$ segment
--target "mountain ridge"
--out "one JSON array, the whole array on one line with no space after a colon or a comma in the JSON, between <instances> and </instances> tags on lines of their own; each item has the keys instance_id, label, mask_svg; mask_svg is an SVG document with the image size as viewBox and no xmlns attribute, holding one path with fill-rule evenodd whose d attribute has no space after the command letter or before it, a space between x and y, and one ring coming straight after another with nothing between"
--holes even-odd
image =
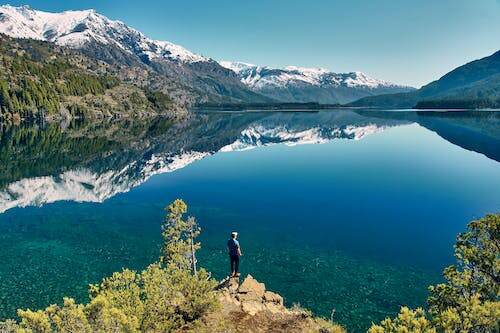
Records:
<instances>
[{"instance_id":1,"label":"mountain ridge","mask_svg":"<svg viewBox=\"0 0 500 333\"><path fill-rule=\"evenodd\" d=\"M3 4L0 8L0 32L14 38L28 38L46 41L62 46L80 50L88 56L113 65L128 67L136 71L144 70L154 74L139 78L141 83L168 94L177 91L182 91L185 96L182 101L188 106L198 103L211 102L238 102L254 100L261 102L271 102L272 99L257 94L246 88L232 72L222 67L214 60L194 53L176 44L150 39L140 32L119 21L111 20L93 10L71 11L52 13L35 10L27 6L17 7Z\"/></svg>"},{"instance_id":2,"label":"mountain ridge","mask_svg":"<svg viewBox=\"0 0 500 333\"><path fill-rule=\"evenodd\" d=\"M236 73L242 82L252 90L283 102L317 102L325 104L346 103L361 97L387 93L404 92L414 90L414 88L372 78L361 72L336 73L322 68L312 68L293 66L287 66L283 68L274 68L266 66L259 66L242 62L220 61L220 64Z\"/></svg>"},{"instance_id":3,"label":"mountain ridge","mask_svg":"<svg viewBox=\"0 0 500 333\"><path fill-rule=\"evenodd\" d=\"M0 9L0 32L15 38L29 38L51 42L62 46L80 50L90 57L112 64L144 69L154 73L153 78L140 78L141 83L167 94L183 91L183 102L188 105L247 103L300 102L314 102L326 104L346 103L362 97L382 93L390 93L410 90L412 88L397 85L370 78L361 72L340 73L290 66L283 69L272 69L265 67L259 67L259 82L278 81L283 75L291 78L282 87L251 85L232 69L213 59L190 51L179 45L166 41L162 41L149 38L141 32L120 21L110 19L92 9L86 10L73 10L56 13L35 10L27 6L16 7L4 4ZM266 79L260 80L263 72L274 76L267 75Z\"/></svg>"},{"instance_id":4,"label":"mountain ridge","mask_svg":"<svg viewBox=\"0 0 500 333\"><path fill-rule=\"evenodd\" d=\"M10 5L0 6L0 22L7 22L0 26L0 31L10 36L20 38L28 38L53 42L59 45L77 48L92 40L107 44L113 44L123 49L129 50L133 53L140 49L146 55L152 58L163 57L188 63L203 61L207 63L210 59L194 53L179 45L164 41L150 39L139 31L118 20L112 20L98 13L95 9L79 10L71 10L55 13L35 10L28 6L15 7ZM122 36L128 36L130 40L119 39Z\"/></svg>"},{"instance_id":5,"label":"mountain ridge","mask_svg":"<svg viewBox=\"0 0 500 333\"><path fill-rule=\"evenodd\" d=\"M364 107L394 107L437 108L500 108L500 50L490 55L464 64L447 73L440 78L428 84L413 92L398 94L392 94L380 96L366 97L349 104L349 106Z\"/></svg>"}]
</instances>

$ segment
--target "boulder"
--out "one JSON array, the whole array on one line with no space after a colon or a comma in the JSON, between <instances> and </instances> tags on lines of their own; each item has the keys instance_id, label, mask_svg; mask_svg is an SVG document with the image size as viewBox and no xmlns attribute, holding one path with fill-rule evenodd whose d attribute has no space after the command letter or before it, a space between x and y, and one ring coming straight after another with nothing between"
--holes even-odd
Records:
<instances>
[{"instance_id":1,"label":"boulder","mask_svg":"<svg viewBox=\"0 0 500 333\"><path fill-rule=\"evenodd\" d=\"M250 275L248 275L238 289L238 293L242 293L244 294L251 293L255 293L258 297L262 298L264 296L265 290L265 284L261 283L256 280Z\"/></svg>"},{"instance_id":2,"label":"boulder","mask_svg":"<svg viewBox=\"0 0 500 333\"><path fill-rule=\"evenodd\" d=\"M219 283L219 284L216 288L216 290L227 290L231 293L233 294L237 292L239 285L239 278L237 277L227 277Z\"/></svg>"},{"instance_id":3,"label":"boulder","mask_svg":"<svg viewBox=\"0 0 500 333\"><path fill-rule=\"evenodd\" d=\"M233 294L237 292L239 285L239 280L236 276L236 278L230 278L229 281L227 289L228 289L230 293L234 293Z\"/></svg>"},{"instance_id":4,"label":"boulder","mask_svg":"<svg viewBox=\"0 0 500 333\"><path fill-rule=\"evenodd\" d=\"M284 304L283 297L276 293L269 291L265 291L264 295L263 296L264 301L268 303L272 303L280 305L282 305Z\"/></svg>"},{"instance_id":5,"label":"boulder","mask_svg":"<svg viewBox=\"0 0 500 333\"><path fill-rule=\"evenodd\" d=\"M265 309L269 311L274 314L278 313L282 314L284 313L288 313L287 309L282 305L275 303L265 303L264 305Z\"/></svg>"},{"instance_id":6,"label":"boulder","mask_svg":"<svg viewBox=\"0 0 500 333\"><path fill-rule=\"evenodd\" d=\"M239 311L241 307L241 303L235 298L231 295L229 291L225 290L224 290L220 292L219 293L219 299L220 303L224 305L223 308L225 312L230 312L232 311L237 312Z\"/></svg>"},{"instance_id":7,"label":"boulder","mask_svg":"<svg viewBox=\"0 0 500 333\"><path fill-rule=\"evenodd\" d=\"M252 316L256 314L261 311L265 310L266 309L263 303L257 301L251 300L247 300L249 301L242 301L241 305L242 311Z\"/></svg>"},{"instance_id":8,"label":"boulder","mask_svg":"<svg viewBox=\"0 0 500 333\"><path fill-rule=\"evenodd\" d=\"M245 301L254 301L262 303L263 300L261 296L259 296L256 292L252 291L251 292L245 293L238 293L236 296L237 299L242 302Z\"/></svg>"}]
</instances>

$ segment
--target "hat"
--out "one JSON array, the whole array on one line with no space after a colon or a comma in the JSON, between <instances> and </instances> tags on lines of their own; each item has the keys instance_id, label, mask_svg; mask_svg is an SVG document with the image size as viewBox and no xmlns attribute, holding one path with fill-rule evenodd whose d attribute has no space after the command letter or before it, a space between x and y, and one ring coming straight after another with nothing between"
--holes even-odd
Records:
<instances>
[{"instance_id":1,"label":"hat","mask_svg":"<svg viewBox=\"0 0 500 333\"><path fill-rule=\"evenodd\" d=\"M231 231L231 236L237 236L238 234L238 232L233 231L232 233Z\"/></svg>"}]
</instances>

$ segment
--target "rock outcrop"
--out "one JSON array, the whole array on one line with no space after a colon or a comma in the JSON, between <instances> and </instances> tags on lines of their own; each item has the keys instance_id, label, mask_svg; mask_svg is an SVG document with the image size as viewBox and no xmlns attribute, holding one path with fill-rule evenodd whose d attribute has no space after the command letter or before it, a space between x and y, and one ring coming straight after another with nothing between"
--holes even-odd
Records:
<instances>
[{"instance_id":1,"label":"rock outcrop","mask_svg":"<svg viewBox=\"0 0 500 333\"><path fill-rule=\"evenodd\" d=\"M270 291L266 291L265 283L261 283L256 280L249 274L240 285L238 277L233 277L223 280L219 286L220 296L221 303L227 305L234 310L238 308L245 313L252 316L262 311L268 311L272 313L286 313L291 311L285 308L283 298L279 295Z\"/></svg>"},{"instance_id":2,"label":"rock outcrop","mask_svg":"<svg viewBox=\"0 0 500 333\"><path fill-rule=\"evenodd\" d=\"M313 317L310 312L295 306L291 308L285 307L283 297L274 292L266 290L265 284L260 282L248 275L240 285L239 277L225 278L217 288L221 305L221 310L211 318L207 318L207 323L219 323L218 325L207 326L207 330L214 332L253 332L257 333L264 332L297 332L346 333L342 327L320 318Z\"/></svg>"}]
</instances>

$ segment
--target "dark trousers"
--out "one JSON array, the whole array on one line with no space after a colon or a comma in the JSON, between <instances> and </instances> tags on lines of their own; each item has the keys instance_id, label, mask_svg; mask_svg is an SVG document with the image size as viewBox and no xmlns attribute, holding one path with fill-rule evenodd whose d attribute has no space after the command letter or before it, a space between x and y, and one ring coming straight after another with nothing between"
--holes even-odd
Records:
<instances>
[{"instance_id":1,"label":"dark trousers","mask_svg":"<svg viewBox=\"0 0 500 333\"><path fill-rule=\"evenodd\" d=\"M238 273L239 267L239 256L237 255L230 255L230 259L231 273Z\"/></svg>"}]
</instances>

